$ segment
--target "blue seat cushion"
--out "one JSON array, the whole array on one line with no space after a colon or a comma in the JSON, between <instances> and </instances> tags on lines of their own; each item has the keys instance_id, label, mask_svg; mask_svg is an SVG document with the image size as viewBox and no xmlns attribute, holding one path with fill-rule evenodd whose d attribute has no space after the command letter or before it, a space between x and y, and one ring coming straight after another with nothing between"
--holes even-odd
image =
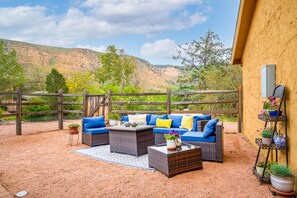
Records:
<instances>
[{"instance_id":1,"label":"blue seat cushion","mask_svg":"<svg viewBox=\"0 0 297 198\"><path fill-rule=\"evenodd\" d=\"M152 113L150 120L149 125L156 125L156 122L157 118L162 119L167 119L167 115L163 115L157 116L159 115L153 115Z\"/></svg>"},{"instance_id":2,"label":"blue seat cushion","mask_svg":"<svg viewBox=\"0 0 297 198\"><path fill-rule=\"evenodd\" d=\"M104 127L100 128L93 128L85 129L84 132L90 134L96 134L109 133L109 130Z\"/></svg>"},{"instance_id":3,"label":"blue seat cushion","mask_svg":"<svg viewBox=\"0 0 297 198\"><path fill-rule=\"evenodd\" d=\"M98 117L84 117L83 120L84 130L89 128L93 128L106 127L104 120L104 116L100 116Z\"/></svg>"},{"instance_id":4,"label":"blue seat cushion","mask_svg":"<svg viewBox=\"0 0 297 198\"><path fill-rule=\"evenodd\" d=\"M211 120L211 115L194 115L193 118L193 129L191 130L196 131L197 131L197 121L204 120Z\"/></svg>"},{"instance_id":5,"label":"blue seat cushion","mask_svg":"<svg viewBox=\"0 0 297 198\"><path fill-rule=\"evenodd\" d=\"M172 119L172 124L170 125L174 128L179 128L181 126L181 122L183 117L182 115L168 115L168 119Z\"/></svg>"},{"instance_id":6,"label":"blue seat cushion","mask_svg":"<svg viewBox=\"0 0 297 198\"><path fill-rule=\"evenodd\" d=\"M157 128L153 128L153 132L156 133L161 133L166 134L173 130L176 131L181 135L187 132L188 131L187 129L179 128L161 128L155 127Z\"/></svg>"},{"instance_id":7,"label":"blue seat cushion","mask_svg":"<svg viewBox=\"0 0 297 198\"><path fill-rule=\"evenodd\" d=\"M214 135L206 137L204 137L204 132L186 132L185 134L181 135L181 140L187 142L216 142L216 136Z\"/></svg>"},{"instance_id":8,"label":"blue seat cushion","mask_svg":"<svg viewBox=\"0 0 297 198\"><path fill-rule=\"evenodd\" d=\"M206 138L210 136L215 135L216 125L218 121L218 118L215 118L211 120L207 122L207 123L204 128L204 137Z\"/></svg>"}]
</instances>

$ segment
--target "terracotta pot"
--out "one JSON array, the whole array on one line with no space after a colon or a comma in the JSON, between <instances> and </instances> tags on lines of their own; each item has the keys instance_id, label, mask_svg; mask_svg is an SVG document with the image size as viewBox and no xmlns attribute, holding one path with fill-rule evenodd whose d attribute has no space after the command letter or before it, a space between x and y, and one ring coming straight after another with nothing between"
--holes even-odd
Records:
<instances>
[{"instance_id":1,"label":"terracotta pot","mask_svg":"<svg viewBox=\"0 0 297 198\"><path fill-rule=\"evenodd\" d=\"M78 127L69 127L69 132L73 134L76 133L78 133L79 132Z\"/></svg>"}]
</instances>

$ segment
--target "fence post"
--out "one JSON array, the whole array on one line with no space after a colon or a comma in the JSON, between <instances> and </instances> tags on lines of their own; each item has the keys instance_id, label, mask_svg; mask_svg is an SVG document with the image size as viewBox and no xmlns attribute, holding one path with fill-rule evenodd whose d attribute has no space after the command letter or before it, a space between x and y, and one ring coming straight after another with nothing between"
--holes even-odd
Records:
<instances>
[{"instance_id":1,"label":"fence post","mask_svg":"<svg viewBox=\"0 0 297 198\"><path fill-rule=\"evenodd\" d=\"M170 88L167 88L167 113L168 115L171 114L171 93Z\"/></svg>"},{"instance_id":2,"label":"fence post","mask_svg":"<svg viewBox=\"0 0 297 198\"><path fill-rule=\"evenodd\" d=\"M100 97L100 106L102 103L101 110L101 114L100 113L100 112L99 110L99 115L101 115L102 115L105 116L105 106L106 100L105 102L106 94L104 94L103 97ZM100 107L99 109L100 111Z\"/></svg>"},{"instance_id":3,"label":"fence post","mask_svg":"<svg viewBox=\"0 0 297 198\"><path fill-rule=\"evenodd\" d=\"M242 86L240 86L242 85L238 86L238 132L241 133L242 131L242 108L243 110L242 106L243 102L242 104Z\"/></svg>"},{"instance_id":4,"label":"fence post","mask_svg":"<svg viewBox=\"0 0 297 198\"><path fill-rule=\"evenodd\" d=\"M87 113L88 109L88 101L87 92L84 88L83 93L83 115L84 117L88 117L88 111Z\"/></svg>"},{"instance_id":5,"label":"fence post","mask_svg":"<svg viewBox=\"0 0 297 198\"><path fill-rule=\"evenodd\" d=\"M60 130L63 129L63 90L60 89L58 93L59 93L58 100L58 116L59 128Z\"/></svg>"},{"instance_id":6,"label":"fence post","mask_svg":"<svg viewBox=\"0 0 297 198\"><path fill-rule=\"evenodd\" d=\"M22 90L21 88L17 88L17 93L16 91L17 96L16 107L16 135L22 135Z\"/></svg>"},{"instance_id":7,"label":"fence post","mask_svg":"<svg viewBox=\"0 0 297 198\"><path fill-rule=\"evenodd\" d=\"M108 93L108 107L107 116L112 110L112 102L111 95L111 91L109 88Z\"/></svg>"}]
</instances>

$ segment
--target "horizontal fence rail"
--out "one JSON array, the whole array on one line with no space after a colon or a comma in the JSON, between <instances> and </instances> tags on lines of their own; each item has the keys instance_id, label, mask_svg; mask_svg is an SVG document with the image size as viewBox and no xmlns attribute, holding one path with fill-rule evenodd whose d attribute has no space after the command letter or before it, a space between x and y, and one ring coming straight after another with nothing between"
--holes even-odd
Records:
<instances>
[{"instance_id":1,"label":"horizontal fence rail","mask_svg":"<svg viewBox=\"0 0 297 198\"><path fill-rule=\"evenodd\" d=\"M108 112L123 115L139 113L166 114L211 114L216 115L225 114L230 115L234 114L238 116L238 131L241 132L241 119L242 115L241 113L242 109L241 94L241 87L239 87L238 90L216 90L194 91L185 91L179 92L171 91L167 88L167 92L155 93L112 93L110 90L108 93ZM179 98L179 101L174 101L174 97L196 97L208 95L216 95L220 95L224 94L224 96L228 95L228 97L223 99L209 100L198 100L193 98L186 100ZM132 98L143 97L146 96L163 96L164 101L132 101ZM213 109L183 109L185 110L176 109L177 106L189 107L192 106L201 106L203 105L213 106ZM126 109L124 108L130 107L131 109L131 105L144 106L149 106L140 110L136 110ZM220 109L216 108L216 105L221 105L222 108L227 105L227 109ZM153 109L149 109L150 106ZM158 107L158 110L154 109ZM125 98L128 96L130 98Z\"/></svg>"},{"instance_id":2,"label":"horizontal fence rail","mask_svg":"<svg viewBox=\"0 0 297 198\"><path fill-rule=\"evenodd\" d=\"M43 115L57 115L58 119L58 128L63 130L63 124L64 114L76 114L81 115L85 117L93 116L96 112L100 115L104 115L104 110L102 110L106 108L106 94L88 94L85 90L83 94L75 94L65 93L61 90L57 93L22 93L22 89L18 88L16 92L0 92L0 96L9 97L9 98L13 97L15 102L11 102L11 98L9 101L0 101L0 107L5 107L10 110L11 113L7 114L1 114L0 118L3 118L16 116L16 134L21 136L22 132L22 116ZM48 105L57 109L42 111L35 111L25 112L23 107L30 106L44 106ZM54 101L36 102L27 102L33 97L38 97L45 98L50 97ZM66 109L70 105L79 106L80 109ZM71 101L71 97L80 98L82 99L82 102L78 101ZM101 97L101 102L99 101Z\"/></svg>"},{"instance_id":3,"label":"horizontal fence rail","mask_svg":"<svg viewBox=\"0 0 297 198\"><path fill-rule=\"evenodd\" d=\"M0 100L0 107L6 107L10 109L11 114L4 114L0 115L0 118L15 116L16 118L16 135L22 135L22 116L39 115L57 115L58 119L58 128L63 130L63 124L64 114L75 114L81 116L88 117L104 115L107 121L109 113L114 113L122 115L142 113L151 114L209 114L237 114L238 118L238 126L239 132L241 131L242 113L242 95L241 86L236 90L216 90L194 91L186 91L178 92L168 89L164 92L138 93L113 93L109 90L107 94L89 94L84 90L83 94L63 93L62 89L57 93L22 93L22 89L18 88L16 92L0 92L0 96L9 97L14 97L13 101L9 100L4 102ZM38 111L24 112L23 107L30 106L46 105L57 108L45 111ZM31 97L40 97L45 98L49 97L49 101L41 102L30 102L26 101ZM214 94L221 95L220 99L214 99L213 96L206 100L202 100L203 97ZM209 109L200 108L204 105L208 105ZM216 108L219 104L223 109ZM70 109L75 107L76 105L76 109Z\"/></svg>"}]
</instances>

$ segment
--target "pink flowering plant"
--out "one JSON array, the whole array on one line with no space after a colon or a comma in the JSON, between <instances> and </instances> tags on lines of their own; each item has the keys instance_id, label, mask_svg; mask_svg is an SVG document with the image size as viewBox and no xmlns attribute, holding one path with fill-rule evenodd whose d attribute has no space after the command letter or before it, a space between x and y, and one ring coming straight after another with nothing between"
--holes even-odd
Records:
<instances>
[{"instance_id":1,"label":"pink flowering plant","mask_svg":"<svg viewBox=\"0 0 297 198\"><path fill-rule=\"evenodd\" d=\"M274 111L278 110L280 103L281 98L276 98L272 96L269 96L267 101L263 101L263 108L260 113L263 114L269 113L266 111Z\"/></svg>"},{"instance_id":2,"label":"pink flowering plant","mask_svg":"<svg viewBox=\"0 0 297 198\"><path fill-rule=\"evenodd\" d=\"M165 139L168 140L176 140L180 138L180 136L178 132L174 130L170 130L169 134L164 134Z\"/></svg>"}]
</instances>

